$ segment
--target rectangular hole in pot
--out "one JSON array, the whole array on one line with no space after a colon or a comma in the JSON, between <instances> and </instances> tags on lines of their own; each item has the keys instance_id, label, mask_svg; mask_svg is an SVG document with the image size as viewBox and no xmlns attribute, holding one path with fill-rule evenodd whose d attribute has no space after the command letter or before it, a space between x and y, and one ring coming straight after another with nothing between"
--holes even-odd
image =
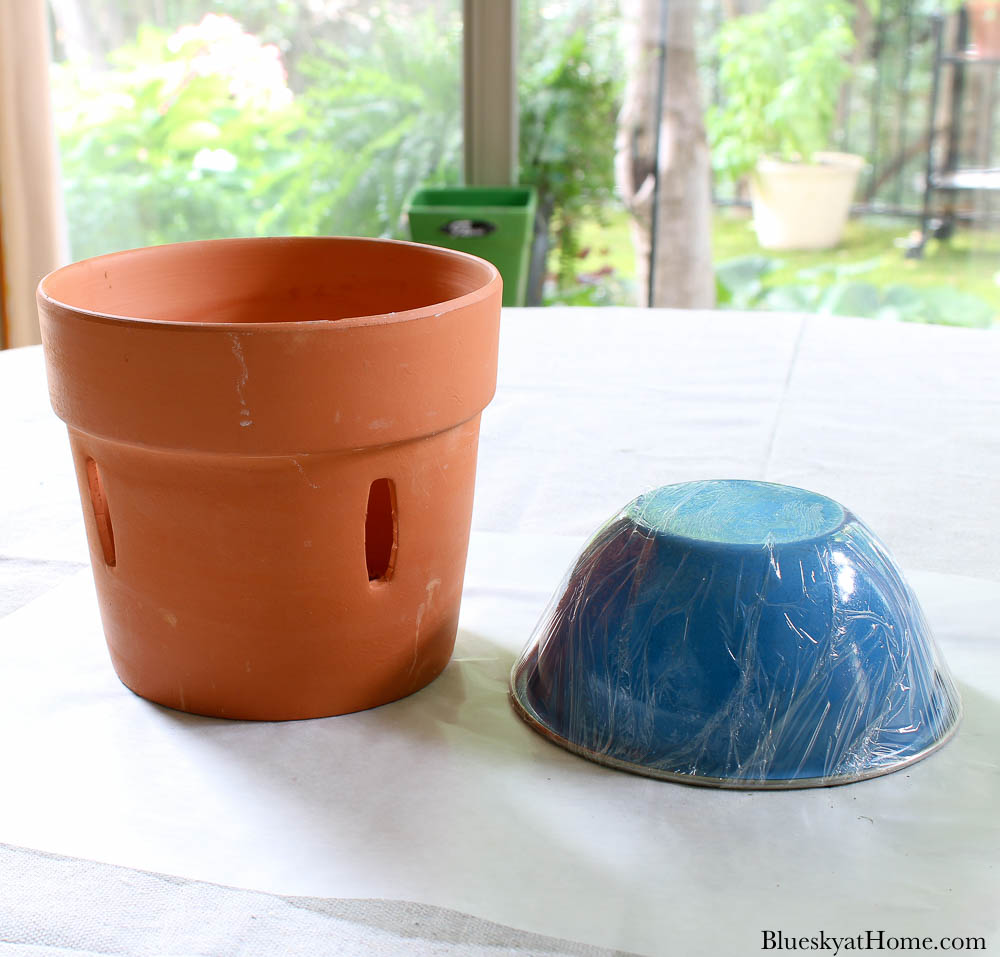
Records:
<instances>
[{"instance_id":1,"label":"rectangular hole in pot","mask_svg":"<svg viewBox=\"0 0 1000 957\"><path fill-rule=\"evenodd\" d=\"M99 539L105 563L112 568L116 565L116 554L113 529L111 523L107 500L98 466L94 459L88 458L86 462L87 477L91 502Z\"/></svg>"},{"instance_id":2,"label":"rectangular hole in pot","mask_svg":"<svg viewBox=\"0 0 1000 957\"><path fill-rule=\"evenodd\" d=\"M365 523L365 548L368 576L370 582L388 581L392 575L397 547L397 526L396 501L394 484L389 478L381 478L372 482L369 492Z\"/></svg>"}]
</instances>

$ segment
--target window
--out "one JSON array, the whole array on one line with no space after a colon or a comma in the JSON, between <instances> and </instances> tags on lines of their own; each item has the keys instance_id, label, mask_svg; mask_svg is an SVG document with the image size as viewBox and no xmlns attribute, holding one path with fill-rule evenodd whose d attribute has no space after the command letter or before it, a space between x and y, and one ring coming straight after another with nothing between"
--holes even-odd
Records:
<instances>
[{"instance_id":1,"label":"window","mask_svg":"<svg viewBox=\"0 0 1000 957\"><path fill-rule=\"evenodd\" d=\"M394 0L380 3L351 0L132 3L121 0L53 0L51 5L54 45L52 84L71 249L74 259L129 247L210 237L297 234L401 235L400 219L407 194L418 185L457 183L461 174L461 21L459 0Z\"/></svg>"}]
</instances>

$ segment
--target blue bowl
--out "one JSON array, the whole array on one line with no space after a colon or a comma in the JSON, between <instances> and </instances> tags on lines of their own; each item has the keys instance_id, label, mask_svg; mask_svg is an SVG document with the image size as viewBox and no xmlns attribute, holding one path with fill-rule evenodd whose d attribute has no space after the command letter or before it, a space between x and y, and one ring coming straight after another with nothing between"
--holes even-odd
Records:
<instances>
[{"instance_id":1,"label":"blue bowl","mask_svg":"<svg viewBox=\"0 0 1000 957\"><path fill-rule=\"evenodd\" d=\"M919 604L884 545L856 516L831 499L800 489L756 481L704 481L664 487L636 498L590 540L512 673L511 696L516 710L533 728L561 745L594 761L653 777L719 787L780 788L841 784L894 771L926 756L954 733L961 711L959 696L933 641Z\"/></svg>"}]
</instances>

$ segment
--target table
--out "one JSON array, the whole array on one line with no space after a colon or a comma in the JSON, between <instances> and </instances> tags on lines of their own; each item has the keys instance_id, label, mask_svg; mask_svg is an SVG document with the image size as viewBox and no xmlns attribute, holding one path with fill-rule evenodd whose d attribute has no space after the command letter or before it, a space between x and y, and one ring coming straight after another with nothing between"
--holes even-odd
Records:
<instances>
[{"instance_id":1,"label":"table","mask_svg":"<svg viewBox=\"0 0 1000 957\"><path fill-rule=\"evenodd\" d=\"M993 332L816 316L568 308L504 310L498 395L483 417L473 534L456 656L439 680L407 700L357 715L280 725L227 722L175 713L137 698L116 681L104 648L64 428L49 411L39 348L0 353L0 447L4 448L0 516L0 719L4 746L0 815L0 954L93 953L724 954L761 951L766 930L809 935L981 936L1000 946L1000 515L995 476L1000 470L1000 336ZM508 671L587 535L634 495L656 485L705 477L760 478L808 487L842 501L878 530L911 578L962 692L967 715L957 737L934 756L897 774L840 788L793 792L722 792L662 783L609 770L565 753L522 726L505 701Z\"/></svg>"}]
</instances>

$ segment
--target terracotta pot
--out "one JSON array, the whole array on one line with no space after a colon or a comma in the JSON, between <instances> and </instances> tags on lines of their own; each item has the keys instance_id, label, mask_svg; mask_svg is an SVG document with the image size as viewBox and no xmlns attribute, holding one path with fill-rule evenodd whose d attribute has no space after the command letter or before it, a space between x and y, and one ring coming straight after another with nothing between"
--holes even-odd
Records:
<instances>
[{"instance_id":1,"label":"terracotta pot","mask_svg":"<svg viewBox=\"0 0 1000 957\"><path fill-rule=\"evenodd\" d=\"M480 413L495 393L501 280L495 267L475 257L440 248L379 240L300 238L198 242L135 250L86 260L53 272L39 286L38 298L51 401L69 429L103 622L114 667L124 684L146 698L185 711L226 717L274 720L332 715L368 708L413 693L442 672L454 645L470 525Z\"/></svg>"},{"instance_id":2,"label":"terracotta pot","mask_svg":"<svg viewBox=\"0 0 1000 957\"><path fill-rule=\"evenodd\" d=\"M967 55L979 58L1000 58L1000 4L995 0L968 0L966 6L968 14L971 42Z\"/></svg>"}]
</instances>

